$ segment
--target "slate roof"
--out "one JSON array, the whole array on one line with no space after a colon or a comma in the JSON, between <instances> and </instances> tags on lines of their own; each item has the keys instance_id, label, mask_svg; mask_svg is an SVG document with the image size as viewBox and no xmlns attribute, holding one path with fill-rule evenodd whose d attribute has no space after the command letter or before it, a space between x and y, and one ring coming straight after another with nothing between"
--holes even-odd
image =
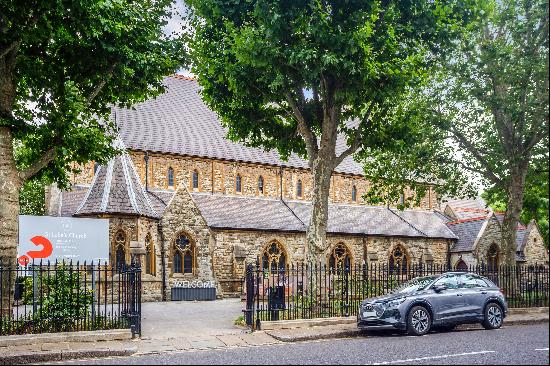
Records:
<instances>
[{"instance_id":1,"label":"slate roof","mask_svg":"<svg viewBox=\"0 0 550 366\"><path fill-rule=\"evenodd\" d=\"M137 215L156 218L160 216L154 209L140 181L134 166L130 158L126 152L109 161L106 166L100 166L95 174L91 185L79 206L74 213L75 216L86 215L106 214L111 213Z\"/></svg>"},{"instance_id":2,"label":"slate roof","mask_svg":"<svg viewBox=\"0 0 550 366\"><path fill-rule=\"evenodd\" d=\"M311 209L311 203L299 201L289 201L285 202L281 200L198 193L191 194L200 211L210 227L221 228L284 231L297 231L304 232L309 221ZM394 236L439 238L457 239L455 235L448 229L435 214L427 212L415 213L403 212L403 217L384 207L375 207L355 205L335 204L329 204L328 233L367 235ZM415 229L416 226L423 228L425 232Z\"/></svg>"},{"instance_id":3,"label":"slate roof","mask_svg":"<svg viewBox=\"0 0 550 366\"><path fill-rule=\"evenodd\" d=\"M476 218L463 219L449 222L447 224L448 228L453 231L455 235L459 238L451 250L451 252L468 252L473 250L475 241L483 225L487 220L489 216L484 215ZM518 223L518 228L516 232L516 243L518 252L522 251L524 247L526 235L528 231L524 225ZM502 215L496 215L496 217L500 224L502 224L502 217L498 217Z\"/></svg>"},{"instance_id":4,"label":"slate roof","mask_svg":"<svg viewBox=\"0 0 550 366\"><path fill-rule=\"evenodd\" d=\"M222 126L218 116L205 105L199 94L200 88L196 80L181 76L176 75L165 78L166 92L156 98L135 105L130 109L116 107L112 108L112 116L115 120L119 129L119 135L129 149L209 158L301 168L308 168L307 162L295 155L291 155L286 162L281 159L276 151L265 151L260 148L247 147L240 143L231 141L226 138L227 129ZM347 157L336 169L337 172L361 175L365 174L361 165L354 161L351 157ZM337 142L337 154L346 149L346 142L344 138L339 138Z\"/></svg>"},{"instance_id":5,"label":"slate roof","mask_svg":"<svg viewBox=\"0 0 550 366\"><path fill-rule=\"evenodd\" d=\"M280 200L242 197L224 195L192 193L192 197L204 218L209 226L215 228L247 229L262 230L285 231L304 231L305 227Z\"/></svg>"},{"instance_id":6,"label":"slate roof","mask_svg":"<svg viewBox=\"0 0 550 366\"><path fill-rule=\"evenodd\" d=\"M68 191L61 191L61 200L60 209L58 213L59 216L72 216L76 211L86 194L89 188L88 186L75 185Z\"/></svg>"}]
</instances>

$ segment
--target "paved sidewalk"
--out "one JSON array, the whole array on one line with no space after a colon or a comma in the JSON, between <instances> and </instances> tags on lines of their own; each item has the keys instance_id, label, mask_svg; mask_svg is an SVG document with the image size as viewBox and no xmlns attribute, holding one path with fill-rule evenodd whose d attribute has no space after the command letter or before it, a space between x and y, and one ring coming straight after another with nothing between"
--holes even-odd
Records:
<instances>
[{"instance_id":1,"label":"paved sidewalk","mask_svg":"<svg viewBox=\"0 0 550 366\"><path fill-rule=\"evenodd\" d=\"M366 333L359 330L354 322L350 324L340 324L329 326L319 326L299 328L284 329L266 330L265 332L273 338L282 342L295 342L333 338L355 337L366 334L372 335L383 334L379 332L372 332ZM533 311L520 312L508 315L505 319L503 326L521 324L534 324L549 321L548 307L544 312L539 309L533 309ZM482 327L481 325L475 324L459 326L457 329L469 329ZM387 330L384 334L388 334Z\"/></svg>"}]
</instances>

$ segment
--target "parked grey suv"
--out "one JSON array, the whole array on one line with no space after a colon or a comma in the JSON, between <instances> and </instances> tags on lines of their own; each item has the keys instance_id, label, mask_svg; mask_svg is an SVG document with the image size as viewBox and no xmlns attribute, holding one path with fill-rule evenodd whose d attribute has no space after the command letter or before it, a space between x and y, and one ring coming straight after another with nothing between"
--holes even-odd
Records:
<instances>
[{"instance_id":1,"label":"parked grey suv","mask_svg":"<svg viewBox=\"0 0 550 366\"><path fill-rule=\"evenodd\" d=\"M388 327L407 331L410 335L424 335L432 329L441 329L452 330L457 324L470 323L480 323L487 329L495 329L500 327L507 312L507 304L504 296L498 287L487 278L472 273L456 272L451 272L443 274L416 278L404 284L388 295L364 300L360 307L358 315L358 327L362 329L372 329Z\"/></svg>"}]
</instances>

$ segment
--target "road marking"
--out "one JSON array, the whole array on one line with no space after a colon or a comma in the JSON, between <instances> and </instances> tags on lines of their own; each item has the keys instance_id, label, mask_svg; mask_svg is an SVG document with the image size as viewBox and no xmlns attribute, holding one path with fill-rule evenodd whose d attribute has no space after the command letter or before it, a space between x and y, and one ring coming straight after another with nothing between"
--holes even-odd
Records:
<instances>
[{"instance_id":1,"label":"road marking","mask_svg":"<svg viewBox=\"0 0 550 366\"><path fill-rule=\"evenodd\" d=\"M473 355L493 353L496 353L496 351L476 351L478 352L473 352L454 354L435 356L431 356L419 358L406 359L390 361L375 363L373 364L376 365L383 365L399 363L405 363L429 360L441 359L453 357L457 357Z\"/></svg>"},{"instance_id":2,"label":"road marking","mask_svg":"<svg viewBox=\"0 0 550 366\"><path fill-rule=\"evenodd\" d=\"M540 349L535 349L535 351L549 351L549 348L542 348Z\"/></svg>"}]
</instances>

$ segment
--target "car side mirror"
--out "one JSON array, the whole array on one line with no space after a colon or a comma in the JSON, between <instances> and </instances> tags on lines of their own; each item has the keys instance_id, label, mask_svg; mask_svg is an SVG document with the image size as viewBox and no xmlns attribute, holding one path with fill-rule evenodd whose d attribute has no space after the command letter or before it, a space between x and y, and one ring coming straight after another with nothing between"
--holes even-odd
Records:
<instances>
[{"instance_id":1,"label":"car side mirror","mask_svg":"<svg viewBox=\"0 0 550 366\"><path fill-rule=\"evenodd\" d=\"M438 293L442 291L447 289L447 286L442 284L438 285L435 285L433 288L436 293Z\"/></svg>"}]
</instances>

